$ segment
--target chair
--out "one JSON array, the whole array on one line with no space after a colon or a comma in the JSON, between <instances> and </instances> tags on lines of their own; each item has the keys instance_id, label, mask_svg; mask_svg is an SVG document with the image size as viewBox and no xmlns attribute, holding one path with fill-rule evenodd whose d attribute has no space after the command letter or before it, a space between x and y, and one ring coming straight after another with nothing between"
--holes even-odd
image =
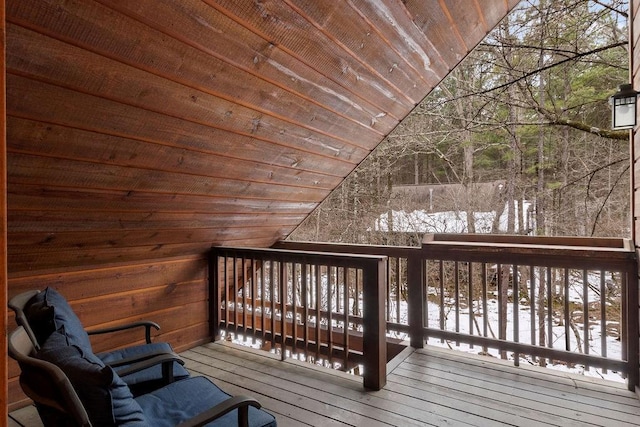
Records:
<instances>
[{"instance_id":1,"label":"chair","mask_svg":"<svg viewBox=\"0 0 640 427\"><path fill-rule=\"evenodd\" d=\"M67 334L73 343L93 353L89 337L91 335L108 333L135 328L144 328L145 336L145 344L133 346L97 354L102 361L112 367L122 376L134 395L142 394L152 390L175 380L187 378L189 374L183 366L182 362L174 353L169 343L163 342L151 343L151 328L160 329L156 323L148 321L131 323L111 328L99 329L87 332L83 327L80 321L64 297L54 289L47 287L44 291L34 290L25 292L17 295L10 299L8 306L14 311L17 324L23 326L35 349L39 350L42 343L56 330L63 326ZM163 365L155 364L143 370L134 370L124 375L125 370L133 363L152 358L163 354L174 354L172 363L167 362Z\"/></svg>"},{"instance_id":2,"label":"chair","mask_svg":"<svg viewBox=\"0 0 640 427\"><path fill-rule=\"evenodd\" d=\"M33 400L45 426L117 426L137 427L146 426L161 427L178 425L182 427L239 425L245 427L276 427L275 417L260 408L260 404L254 399L244 396L231 397L205 377L192 377L174 382L151 392L134 398L127 386L110 366L104 364L96 356L69 342L69 338L61 331L55 331L42 345L40 351L36 350L24 327L20 326L9 335L8 347L9 355L17 361L21 369L20 384L25 393Z\"/></svg>"}]
</instances>

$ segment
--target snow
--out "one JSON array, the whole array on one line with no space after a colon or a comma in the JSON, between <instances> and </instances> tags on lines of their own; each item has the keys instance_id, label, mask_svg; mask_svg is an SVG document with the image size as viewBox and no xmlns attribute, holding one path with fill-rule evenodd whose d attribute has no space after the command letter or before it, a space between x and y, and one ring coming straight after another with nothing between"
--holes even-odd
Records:
<instances>
[{"instance_id":1,"label":"snow","mask_svg":"<svg viewBox=\"0 0 640 427\"><path fill-rule=\"evenodd\" d=\"M392 225L392 231L399 232L424 233L464 233L468 232L467 211L427 212L423 210L415 210L411 212L399 211L391 211ZM491 233L494 220L497 214L496 210L488 212L474 212L475 226L476 233ZM383 212L376 221L374 227L375 231L390 231L388 222L389 214ZM498 229L494 232L506 232L508 222L507 209L505 208L499 218ZM524 212L528 212L531 206L530 202L524 201ZM515 217L516 227L518 227L518 222L517 204Z\"/></svg>"},{"instance_id":2,"label":"snow","mask_svg":"<svg viewBox=\"0 0 640 427\"><path fill-rule=\"evenodd\" d=\"M392 211L393 231L424 233L467 233L466 211L434 212L416 211L410 212ZM483 324L485 315L489 328L489 336L498 333L498 298L495 292L487 296L487 310L484 314L480 301L474 300L471 305L472 314L462 295L460 299L460 308L457 314L459 320L456 326L455 295L445 295L445 306L444 330L469 334L469 323L471 315L475 327L481 329L472 331L476 335L482 335ZM605 334L607 358L621 360L622 350L621 342L614 336L606 336L607 328L612 325L614 330L619 330L621 324L615 319L608 319L604 326L599 319L588 319L589 355L600 355L601 336ZM600 304L600 272L587 272L588 287L585 295L582 273L574 271L569 275L568 300L583 308L585 297L590 304ZM567 337L569 337L569 350L576 352L582 351L573 330L566 334L565 326L561 322L562 308L554 307L557 313L552 317L552 348L564 350ZM534 327L534 340L537 340L537 325L532 325L531 307L523 300L517 306L518 329L516 341L527 344L538 344L531 341L531 332ZM570 365L562 363L548 363L548 368L621 382L626 381L619 373L577 365ZM440 328L440 306L432 301L438 301L440 289L429 288L427 293L438 296L427 302L428 327ZM478 212L474 214L477 233L490 233L497 212ZM443 342L439 339L428 339L427 344L476 354L483 352L481 347L451 342ZM509 289L509 301L507 305L507 339L514 341L514 326L515 306ZM400 301L400 318L392 321L408 325L406 301ZM381 231L389 231L386 213L376 220L375 229ZM518 362L523 364L539 365L537 361L530 356L520 354ZM506 231L507 225L506 208L498 220L500 231ZM578 322L574 324L581 338L584 338L584 323ZM395 300L392 296L389 312L396 313L397 308ZM487 354L497 358L501 356L497 350L489 348ZM607 286L616 281L608 272L605 277ZM239 337L234 337L237 342L247 345L247 341ZM534 312L533 322L538 322L540 313ZM554 293L562 294L562 284L555 289ZM527 212L532 204L525 201L524 207ZM513 361L516 356L509 351L507 357ZM395 334L395 338L406 339L407 335ZM322 288L326 290L327 280L323 277ZM253 343L253 347L260 347L260 341ZM309 318L308 323L314 323L316 318ZM335 320L333 327L342 327ZM540 283L541 277L536 277L536 283ZM362 300L357 304L362 310ZM348 306L353 306L354 301L350 301ZM549 324L545 317L545 327ZM618 303L621 296L616 296ZM528 281L525 286L529 287Z\"/></svg>"}]
</instances>

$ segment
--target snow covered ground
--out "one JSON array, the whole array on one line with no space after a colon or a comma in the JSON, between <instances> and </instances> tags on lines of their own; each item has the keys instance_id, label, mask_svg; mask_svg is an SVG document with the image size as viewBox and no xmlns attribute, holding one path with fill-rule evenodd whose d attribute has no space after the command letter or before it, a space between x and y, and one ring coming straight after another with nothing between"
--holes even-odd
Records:
<instances>
[{"instance_id":1,"label":"snow covered ground","mask_svg":"<svg viewBox=\"0 0 640 427\"><path fill-rule=\"evenodd\" d=\"M385 213L379 216L374 225L375 231L388 231L418 233L468 233L467 213L463 211L429 212L422 210L415 210L411 212L401 211L391 211L392 230L389 230L389 213ZM474 215L476 233L492 233L492 225L497 214L494 210L489 212L476 212ZM505 208L499 219L499 226L497 231L503 232L507 232L507 209ZM523 203L525 213L532 207L530 202ZM515 217L517 227L518 216L517 211Z\"/></svg>"},{"instance_id":2,"label":"snow covered ground","mask_svg":"<svg viewBox=\"0 0 640 427\"><path fill-rule=\"evenodd\" d=\"M463 233L468 231L465 212L443 212L429 213L422 211L405 212L401 211L392 211L393 231L424 233ZM604 327L598 319L590 319L588 325L589 354L601 356L601 337L605 334L606 348L606 357L621 360L621 343L617 336L607 335L607 330L620 331L619 319L609 319ZM470 307L465 303L459 306L457 331L455 322L454 299L447 294L445 312L445 330L456 331L465 334L469 333L470 308L473 312L475 328L481 329L472 331L476 335L481 335L484 319L480 303L475 300ZM581 308L585 297L589 304L600 304L600 272L590 272L588 276L589 285L585 296L583 278L578 274L570 279L569 292L569 300ZM555 313L552 322L553 348L564 350L567 335L570 341L570 351L582 352L576 334L583 340L585 335L584 322L578 321L574 322L575 329L566 334L566 330L561 318L561 313ZM623 382L624 378L619 373L575 365L556 363L547 365L548 368ZM523 300L517 306L518 328L518 342L531 344L531 330L538 324L532 324L531 309L527 301ZM496 336L498 332L498 295L488 295L486 316L489 326L489 336ZM479 212L475 214L476 233L490 233L496 212ZM482 348L451 342L443 342L439 339L428 339L427 344L476 354L481 352ZM440 327L440 306L432 301L438 301L439 296L428 301L427 312L429 327ZM514 302L507 303L507 340L514 340ZM375 228L380 231L389 231L388 214L382 214L376 222ZM400 317L397 322L407 324L407 301L400 301ZM506 209L499 218L500 230L506 232L507 216ZM519 364L539 364L528 356L520 355ZM488 349L488 355L499 358L499 352L494 349ZM235 341L246 345L249 343L240 337L233 337ZM438 293L439 289L428 289L433 296ZM260 341L249 345L260 348ZM531 204L525 201L524 207L527 211ZM535 313L533 321L537 323L539 314ZM513 360L515 354L509 353L507 357ZM393 306L390 311L397 312L397 307ZM308 319L309 323L314 323L316 319ZM395 335L403 340L407 336ZM540 283L541 278L536 278L536 283ZM539 334L534 329L534 338ZM607 281L613 280L609 274ZM326 277L322 286L326 287ZM349 306L353 306L353 301L349 301ZM335 322L336 327L342 327ZM358 305L362 308L361 300ZM545 326L549 325L545 319Z\"/></svg>"},{"instance_id":3,"label":"snow covered ground","mask_svg":"<svg viewBox=\"0 0 640 427\"><path fill-rule=\"evenodd\" d=\"M411 212L401 211L394 211L380 215L373 227L379 231L390 231L420 233L468 233L467 215L465 211L430 212L416 210ZM600 355L601 336L605 333L607 358L621 359L621 344L617 336L606 336L606 325L604 332L598 321L589 322L589 354ZM618 373L606 372L582 366L568 366L564 364L554 364L547 367L591 376L602 377L617 381L625 381ZM518 342L531 343L531 310L528 305L518 304L519 333ZM497 214L495 211L474 213L476 233L492 233L492 225ZM498 333L498 302L497 298L488 300L488 316L490 329ZM477 347L471 348L467 345L443 342L439 339L430 339L427 344L446 347L462 351L477 353L482 350ZM553 325L554 348L565 349L565 326L556 321ZM570 284L570 300L582 305L584 299L582 281ZM589 277L590 286L587 297L590 303L599 303L600 295L593 290L599 288L599 277ZM427 308L430 325L439 326L440 308L430 301ZM469 333L469 308L460 310L458 332ZM513 340L513 303L508 303L508 310L508 339ZM448 314L445 329L455 332L455 322L452 307L446 307ZM507 209L505 208L499 218L499 231L505 232L507 228ZM576 336L572 331L569 335L571 351L580 351ZM482 326L481 307L473 306L473 310L477 322ZM532 204L526 200L523 204L525 212L528 212ZM584 337L583 324L576 325L580 335ZM520 364L534 362L521 356ZM498 358L498 351L489 349L489 354ZM401 312L406 314L406 303L402 303ZM391 215L392 227L388 226ZM516 212L516 222L519 216ZM513 353L508 356L513 359ZM473 331L477 335L479 331Z\"/></svg>"}]
</instances>

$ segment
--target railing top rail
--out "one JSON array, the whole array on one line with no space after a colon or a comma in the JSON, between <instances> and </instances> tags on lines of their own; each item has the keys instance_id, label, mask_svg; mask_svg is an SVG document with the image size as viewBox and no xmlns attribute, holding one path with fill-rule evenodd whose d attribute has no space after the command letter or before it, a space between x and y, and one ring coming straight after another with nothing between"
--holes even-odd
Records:
<instances>
[{"instance_id":1,"label":"railing top rail","mask_svg":"<svg viewBox=\"0 0 640 427\"><path fill-rule=\"evenodd\" d=\"M435 233L423 235L423 244L430 244L440 242L446 242L450 243L455 242L521 245L552 246L583 247L588 247L604 249L608 248L634 251L631 240L622 238L592 237L566 236L530 236L503 234L489 234Z\"/></svg>"},{"instance_id":2,"label":"railing top rail","mask_svg":"<svg viewBox=\"0 0 640 427\"><path fill-rule=\"evenodd\" d=\"M288 241L279 241L272 247L275 248L293 250L297 250L341 253L379 255L392 256L402 256L406 257L412 254L418 254L420 247L404 246L395 246L373 245L359 244L337 243L310 242Z\"/></svg>"},{"instance_id":3,"label":"railing top rail","mask_svg":"<svg viewBox=\"0 0 640 427\"><path fill-rule=\"evenodd\" d=\"M488 262L512 264L594 269L601 268L609 268L619 270L629 270L633 267L636 256L635 251L622 248L548 245L493 243L439 241L422 244L422 256L427 259L436 259L475 262Z\"/></svg>"},{"instance_id":4,"label":"railing top rail","mask_svg":"<svg viewBox=\"0 0 640 427\"><path fill-rule=\"evenodd\" d=\"M344 253L337 253L283 249L238 247L215 246L211 248L215 254L224 255L241 255L245 254L258 259L273 259L282 258L290 262L330 264L334 265L359 267L386 260L386 255Z\"/></svg>"},{"instance_id":5,"label":"railing top rail","mask_svg":"<svg viewBox=\"0 0 640 427\"><path fill-rule=\"evenodd\" d=\"M274 247L292 250L309 250L322 252L381 255L404 257L420 257L428 259L440 259L475 262L487 262L521 264L533 264L543 266L552 266L576 268L599 268L606 267L621 269L629 268L636 257L635 250L628 239L563 237L542 237L503 235L454 234L436 234L425 236L422 247L399 247L308 242L279 242Z\"/></svg>"},{"instance_id":6,"label":"railing top rail","mask_svg":"<svg viewBox=\"0 0 640 427\"><path fill-rule=\"evenodd\" d=\"M489 252L493 249L495 251L503 252L507 250L511 252L530 253L549 253L586 254L590 253L605 254L612 257L625 257L629 254L635 252L631 249L625 248L599 247L558 245L534 244L524 244L489 242L471 242L449 241L435 241L433 242L427 242L423 243L423 248L428 247L449 247L453 249L463 250L467 251L471 249L485 252Z\"/></svg>"}]
</instances>

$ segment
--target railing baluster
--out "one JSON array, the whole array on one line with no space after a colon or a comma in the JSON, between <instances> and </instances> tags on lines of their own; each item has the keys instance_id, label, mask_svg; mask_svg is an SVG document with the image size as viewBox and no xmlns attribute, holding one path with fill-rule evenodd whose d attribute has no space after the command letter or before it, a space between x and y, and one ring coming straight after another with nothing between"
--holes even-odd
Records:
<instances>
[{"instance_id":1,"label":"railing baluster","mask_svg":"<svg viewBox=\"0 0 640 427\"><path fill-rule=\"evenodd\" d=\"M251 263L251 318L252 340L252 344L256 344L256 337L257 333L256 331L257 327L256 322L256 301L257 301L256 297L258 293L257 283L256 260L252 257L250 261Z\"/></svg>"},{"instance_id":2,"label":"railing baluster","mask_svg":"<svg viewBox=\"0 0 640 427\"><path fill-rule=\"evenodd\" d=\"M355 295L354 300L355 298L354 305L354 316L361 316L360 304L361 298L361 289L360 285L361 279L360 269L355 269Z\"/></svg>"},{"instance_id":3,"label":"railing baluster","mask_svg":"<svg viewBox=\"0 0 640 427\"><path fill-rule=\"evenodd\" d=\"M263 346L266 343L264 342L266 335L266 319L265 302L267 294L265 284L265 277L266 261L263 259L260 260L261 265L260 272L260 287L261 293L260 291L261 304L260 309L261 307L261 330Z\"/></svg>"},{"instance_id":4,"label":"railing baluster","mask_svg":"<svg viewBox=\"0 0 640 427\"><path fill-rule=\"evenodd\" d=\"M431 322L429 322L429 289L435 287L428 278L433 277L429 273L432 268L433 261L426 259L424 261L424 300L425 298L424 307L424 311L423 326L427 328L431 328ZM424 339L421 340L424 342Z\"/></svg>"},{"instance_id":5,"label":"railing baluster","mask_svg":"<svg viewBox=\"0 0 640 427\"><path fill-rule=\"evenodd\" d=\"M302 324L303 330L303 340L304 348L303 352L305 361L308 361L309 333L309 298L308 279L307 263L301 263L301 288L301 294L303 309L303 320Z\"/></svg>"},{"instance_id":6,"label":"railing baluster","mask_svg":"<svg viewBox=\"0 0 640 427\"><path fill-rule=\"evenodd\" d=\"M589 290L588 273L585 268L583 271L583 327L584 335L583 339L584 349L584 353L588 355L589 353L589 346L590 342L589 337L589 301L588 292ZM585 366L585 370L589 370L589 366L587 363Z\"/></svg>"},{"instance_id":7,"label":"railing baluster","mask_svg":"<svg viewBox=\"0 0 640 427\"><path fill-rule=\"evenodd\" d=\"M401 261L399 257L393 257L396 261L396 275L395 273L396 281L396 302L395 300L396 308L396 315L395 322L400 324L401 314L401 298L402 294L401 290L402 276Z\"/></svg>"},{"instance_id":8,"label":"railing baluster","mask_svg":"<svg viewBox=\"0 0 640 427\"><path fill-rule=\"evenodd\" d=\"M460 281L459 274L459 266L458 261L453 262L454 276L454 308L455 312L454 316L455 322L455 332L460 332L460 294L459 281ZM456 346L459 346L460 344L459 340L456 340Z\"/></svg>"},{"instance_id":9,"label":"railing baluster","mask_svg":"<svg viewBox=\"0 0 640 427\"><path fill-rule=\"evenodd\" d=\"M242 269L240 278L242 286L242 328L243 342L246 342L247 338L247 291L246 268L246 259L243 255L240 259L241 259Z\"/></svg>"},{"instance_id":10,"label":"railing baluster","mask_svg":"<svg viewBox=\"0 0 640 427\"><path fill-rule=\"evenodd\" d=\"M276 262L272 259L270 259L269 262L270 269L269 270L270 288L269 286L270 294L270 300L271 322L270 330L271 334L271 347L275 352L276 346L276 313L275 309L276 305L275 300L275 268L274 263Z\"/></svg>"},{"instance_id":11,"label":"railing baluster","mask_svg":"<svg viewBox=\"0 0 640 427\"><path fill-rule=\"evenodd\" d=\"M224 292L225 316L224 321L225 333L229 334L228 333L230 314L230 306L229 283L228 266L229 260L227 255L224 256L224 283L222 284ZM220 284L217 285L220 286Z\"/></svg>"},{"instance_id":12,"label":"railing baluster","mask_svg":"<svg viewBox=\"0 0 640 427\"><path fill-rule=\"evenodd\" d=\"M468 321L469 325L468 326L470 335L474 335L474 322L473 299L473 263L468 261L468 279L467 300L468 312L469 310ZM473 343L471 343L470 348L474 349Z\"/></svg>"},{"instance_id":13,"label":"railing baluster","mask_svg":"<svg viewBox=\"0 0 640 427\"><path fill-rule=\"evenodd\" d=\"M504 335L503 331L506 330L504 314L503 307L506 307L506 303L504 299L502 288L503 287L502 268L501 264L497 264L496 277L496 287L498 295L498 331L499 329L498 338L501 339L507 339ZM501 352L502 357L504 357Z\"/></svg>"},{"instance_id":14,"label":"railing baluster","mask_svg":"<svg viewBox=\"0 0 640 427\"><path fill-rule=\"evenodd\" d=\"M445 330L445 305L444 300L445 302L444 293L444 264L443 260L439 260L439 278L440 306L439 321L441 330ZM441 342L444 343L444 338L441 338Z\"/></svg>"},{"instance_id":15,"label":"railing baluster","mask_svg":"<svg viewBox=\"0 0 640 427\"><path fill-rule=\"evenodd\" d=\"M488 329L489 321L488 317L487 294L488 290L487 283L487 272L486 263L482 262L482 296L483 334L484 337L488 337ZM485 344L483 347L483 352L488 352L488 348Z\"/></svg>"},{"instance_id":16,"label":"railing baluster","mask_svg":"<svg viewBox=\"0 0 640 427\"><path fill-rule=\"evenodd\" d=\"M392 271L392 257L389 257L387 261L386 284L386 321L389 322L391 321L391 315L392 305L391 303L392 285L391 275Z\"/></svg>"},{"instance_id":17,"label":"railing baluster","mask_svg":"<svg viewBox=\"0 0 640 427\"><path fill-rule=\"evenodd\" d=\"M334 277L333 272L334 267L328 264L327 269L327 308L328 324L327 328L328 334L328 359L331 366L333 366L333 305L332 278Z\"/></svg>"},{"instance_id":18,"label":"railing baluster","mask_svg":"<svg viewBox=\"0 0 640 427\"><path fill-rule=\"evenodd\" d=\"M605 286L605 271L601 269L600 274L600 323L601 335L600 344L601 346L600 353L603 357L607 358L607 325L606 303L607 298ZM603 368L603 373L607 374L607 369Z\"/></svg>"},{"instance_id":19,"label":"railing baluster","mask_svg":"<svg viewBox=\"0 0 640 427\"><path fill-rule=\"evenodd\" d=\"M287 330L286 326L287 320L287 297L288 293L287 270L289 263L285 262L284 259L279 259L279 282L280 286L279 295L280 310L281 316L281 360L285 361L287 348L286 344L287 334Z\"/></svg>"},{"instance_id":20,"label":"railing baluster","mask_svg":"<svg viewBox=\"0 0 640 427\"><path fill-rule=\"evenodd\" d=\"M238 321L239 323L238 316L239 318L237 299L238 301L238 288L237 255L233 255L233 273L232 277L233 283L233 312L234 314L233 319L233 323L234 339L237 339L238 329Z\"/></svg>"},{"instance_id":21,"label":"railing baluster","mask_svg":"<svg viewBox=\"0 0 640 427\"><path fill-rule=\"evenodd\" d=\"M427 309L428 303L425 297L427 295L425 275L425 266L426 262L417 257L409 257L407 260L407 292L409 301L407 301L408 319L410 341L410 345L415 348L424 348L424 342L423 325L428 325Z\"/></svg>"},{"instance_id":22,"label":"railing baluster","mask_svg":"<svg viewBox=\"0 0 640 427\"><path fill-rule=\"evenodd\" d=\"M298 353L298 293L299 295L298 288L301 279L300 279L298 274L299 268L299 263L292 263L292 280L291 278L292 284L292 342L292 356L299 360Z\"/></svg>"},{"instance_id":23,"label":"railing baluster","mask_svg":"<svg viewBox=\"0 0 640 427\"><path fill-rule=\"evenodd\" d=\"M513 341L517 343L520 340L519 335L519 328L520 330L519 320L519 266L515 264L512 267L512 287L513 309ZM514 352L514 365L519 366L520 352Z\"/></svg>"},{"instance_id":24,"label":"railing baluster","mask_svg":"<svg viewBox=\"0 0 640 427\"><path fill-rule=\"evenodd\" d=\"M321 361L321 345L322 341L321 336L321 308L322 304L321 293L321 266L317 264L315 266L315 279L316 301L316 363L316 365L320 359Z\"/></svg>"},{"instance_id":25,"label":"railing baluster","mask_svg":"<svg viewBox=\"0 0 640 427\"><path fill-rule=\"evenodd\" d=\"M532 264L528 266L529 272L530 287L529 291L530 309L530 340L531 344L536 344L536 334L537 328L536 317L537 303L535 289L536 291L536 273L535 268Z\"/></svg>"},{"instance_id":26,"label":"railing baluster","mask_svg":"<svg viewBox=\"0 0 640 427\"><path fill-rule=\"evenodd\" d=\"M564 306L564 321L565 343L565 351L571 351L570 340L570 322L572 321L571 317L569 301L569 291L570 293L569 284L569 277L570 271L566 267L564 270L564 300L563 298Z\"/></svg>"},{"instance_id":27,"label":"railing baluster","mask_svg":"<svg viewBox=\"0 0 640 427\"><path fill-rule=\"evenodd\" d=\"M548 309L547 328L547 345L550 349L554 347L553 342L553 317L554 311L553 306L554 306L552 282L552 274L551 267L546 267L547 293L547 305ZM549 358L547 363L553 363L553 359Z\"/></svg>"},{"instance_id":28,"label":"railing baluster","mask_svg":"<svg viewBox=\"0 0 640 427\"><path fill-rule=\"evenodd\" d=\"M425 328L430 326L429 317L429 292L430 284L429 279L430 275L428 274L429 268L429 260L420 260L421 264L421 271L423 287L422 291L423 311L423 319L422 324ZM424 338L420 337L421 342L424 343Z\"/></svg>"},{"instance_id":29,"label":"railing baluster","mask_svg":"<svg viewBox=\"0 0 640 427\"><path fill-rule=\"evenodd\" d=\"M346 267L342 267L343 275L343 298L344 302L343 307L343 337L344 369L346 372L349 368L349 303L348 304L349 296L349 287L347 283L347 274L348 272Z\"/></svg>"}]
</instances>

